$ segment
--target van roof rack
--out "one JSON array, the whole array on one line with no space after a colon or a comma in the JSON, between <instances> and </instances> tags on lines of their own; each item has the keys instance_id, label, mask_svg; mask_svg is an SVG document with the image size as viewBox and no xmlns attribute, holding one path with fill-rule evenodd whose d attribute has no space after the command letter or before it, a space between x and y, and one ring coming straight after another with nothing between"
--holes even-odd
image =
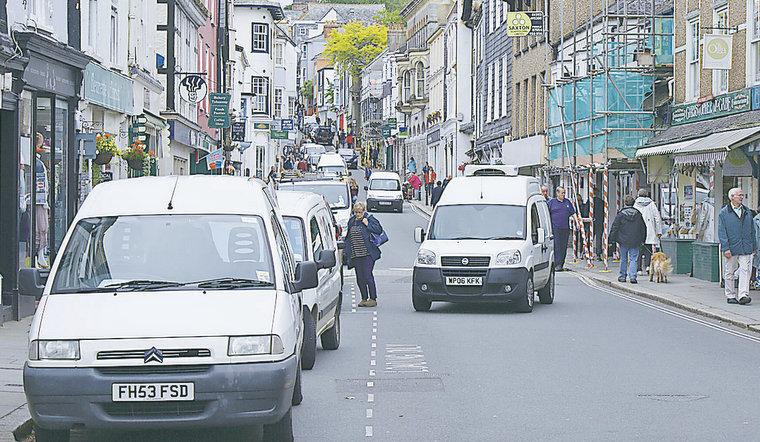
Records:
<instances>
[{"instance_id":1,"label":"van roof rack","mask_svg":"<svg viewBox=\"0 0 760 442\"><path fill-rule=\"evenodd\" d=\"M518 167L513 165L502 165L480 164L469 164L465 166L464 175L467 176L498 176L502 177L509 176L518 176Z\"/></svg>"}]
</instances>

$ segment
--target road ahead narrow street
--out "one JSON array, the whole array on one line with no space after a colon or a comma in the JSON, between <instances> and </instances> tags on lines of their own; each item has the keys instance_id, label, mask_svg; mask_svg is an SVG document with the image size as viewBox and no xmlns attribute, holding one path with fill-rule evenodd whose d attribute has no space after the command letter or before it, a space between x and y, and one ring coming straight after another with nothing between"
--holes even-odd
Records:
<instances>
[{"instance_id":1,"label":"road ahead narrow street","mask_svg":"<svg viewBox=\"0 0 760 442\"><path fill-rule=\"evenodd\" d=\"M412 239L413 228L428 223L407 204L403 214L375 214L391 237L375 270L378 287L377 308L355 308L350 301L361 299L352 277L346 280L341 349L331 352L319 350L314 370L304 373L304 403L294 409L294 427L297 441L376 440L745 440L756 438L760 425L748 404L756 403L760 390L760 338L607 289L591 287L571 272L558 273L555 304L537 305L532 314L519 314L501 306L434 303L430 313L414 312L410 297L412 262L417 246Z\"/></svg>"}]
</instances>

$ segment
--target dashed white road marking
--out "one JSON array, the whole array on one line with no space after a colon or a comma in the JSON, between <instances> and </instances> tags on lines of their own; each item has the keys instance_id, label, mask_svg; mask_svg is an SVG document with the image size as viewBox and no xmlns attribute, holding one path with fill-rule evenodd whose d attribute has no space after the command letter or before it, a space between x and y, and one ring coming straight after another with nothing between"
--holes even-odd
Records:
<instances>
[{"instance_id":1,"label":"dashed white road marking","mask_svg":"<svg viewBox=\"0 0 760 442\"><path fill-rule=\"evenodd\" d=\"M372 351L371 352L371 357L376 357L376 351L374 350Z\"/></svg>"},{"instance_id":2,"label":"dashed white road marking","mask_svg":"<svg viewBox=\"0 0 760 442\"><path fill-rule=\"evenodd\" d=\"M372 426L365 426L365 437L372 437L373 435L373 430Z\"/></svg>"},{"instance_id":3,"label":"dashed white road marking","mask_svg":"<svg viewBox=\"0 0 760 442\"><path fill-rule=\"evenodd\" d=\"M367 383L367 387L371 388L374 387L374 382L372 381L368 381Z\"/></svg>"},{"instance_id":4,"label":"dashed white road marking","mask_svg":"<svg viewBox=\"0 0 760 442\"><path fill-rule=\"evenodd\" d=\"M376 375L376 371L374 370L369 370L369 376L375 377L374 376Z\"/></svg>"},{"instance_id":5,"label":"dashed white road marking","mask_svg":"<svg viewBox=\"0 0 760 442\"><path fill-rule=\"evenodd\" d=\"M368 393L367 397L367 401L370 402L374 402L374 394L372 393Z\"/></svg>"},{"instance_id":6,"label":"dashed white road marking","mask_svg":"<svg viewBox=\"0 0 760 442\"><path fill-rule=\"evenodd\" d=\"M372 418L373 416L373 409L369 408L366 411L366 418Z\"/></svg>"},{"instance_id":7,"label":"dashed white road marking","mask_svg":"<svg viewBox=\"0 0 760 442\"><path fill-rule=\"evenodd\" d=\"M376 361L377 360L373 359L370 361L370 365L372 366L376 366Z\"/></svg>"},{"instance_id":8,"label":"dashed white road marking","mask_svg":"<svg viewBox=\"0 0 760 442\"><path fill-rule=\"evenodd\" d=\"M374 348L376 348L377 344L376 343L372 343L371 347Z\"/></svg>"}]
</instances>

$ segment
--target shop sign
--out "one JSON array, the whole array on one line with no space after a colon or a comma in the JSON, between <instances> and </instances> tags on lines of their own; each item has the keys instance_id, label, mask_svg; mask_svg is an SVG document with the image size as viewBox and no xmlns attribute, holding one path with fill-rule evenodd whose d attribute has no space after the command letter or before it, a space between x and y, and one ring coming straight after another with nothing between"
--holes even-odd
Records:
<instances>
[{"instance_id":1,"label":"shop sign","mask_svg":"<svg viewBox=\"0 0 760 442\"><path fill-rule=\"evenodd\" d=\"M432 132L427 135L427 144L430 145L437 143L440 139L440 131L441 130L437 129L436 130Z\"/></svg>"},{"instance_id":2,"label":"shop sign","mask_svg":"<svg viewBox=\"0 0 760 442\"><path fill-rule=\"evenodd\" d=\"M245 121L238 122L232 123L231 128L231 141L244 141L245 137Z\"/></svg>"},{"instance_id":3,"label":"shop sign","mask_svg":"<svg viewBox=\"0 0 760 442\"><path fill-rule=\"evenodd\" d=\"M507 20L507 35L510 37L535 36L540 36L544 34L543 25L543 13L540 11L522 11L520 12L509 12Z\"/></svg>"},{"instance_id":4,"label":"shop sign","mask_svg":"<svg viewBox=\"0 0 760 442\"><path fill-rule=\"evenodd\" d=\"M730 70L732 58L732 35L708 34L704 36L704 49L703 68L707 69Z\"/></svg>"},{"instance_id":5,"label":"shop sign","mask_svg":"<svg viewBox=\"0 0 760 442\"><path fill-rule=\"evenodd\" d=\"M401 137L408 137L408 127L404 126L400 126L398 129L399 131L398 136Z\"/></svg>"},{"instance_id":6,"label":"shop sign","mask_svg":"<svg viewBox=\"0 0 760 442\"><path fill-rule=\"evenodd\" d=\"M270 124L268 123L254 123L254 130L269 130L270 128Z\"/></svg>"},{"instance_id":7,"label":"shop sign","mask_svg":"<svg viewBox=\"0 0 760 442\"><path fill-rule=\"evenodd\" d=\"M24 82L31 86L53 92L59 95L72 96L77 96L77 91L75 87L75 75L82 71L70 69L61 64L48 62L42 59L32 56L24 71L23 78Z\"/></svg>"},{"instance_id":8,"label":"shop sign","mask_svg":"<svg viewBox=\"0 0 760 442\"><path fill-rule=\"evenodd\" d=\"M389 127L383 127L382 130L382 136L386 138L391 136L391 128Z\"/></svg>"},{"instance_id":9,"label":"shop sign","mask_svg":"<svg viewBox=\"0 0 760 442\"><path fill-rule=\"evenodd\" d=\"M132 113L133 109L133 80L108 70L94 63L89 63L86 68L84 74L84 99L95 104L120 113Z\"/></svg>"},{"instance_id":10,"label":"shop sign","mask_svg":"<svg viewBox=\"0 0 760 442\"><path fill-rule=\"evenodd\" d=\"M198 103L205 99L208 89L206 82L200 75L186 75L181 81L179 87L180 96L186 101L193 105Z\"/></svg>"},{"instance_id":11,"label":"shop sign","mask_svg":"<svg viewBox=\"0 0 760 442\"><path fill-rule=\"evenodd\" d=\"M388 126L393 129L395 129L397 126L397 119L395 118L389 118L388 121Z\"/></svg>"},{"instance_id":12,"label":"shop sign","mask_svg":"<svg viewBox=\"0 0 760 442\"><path fill-rule=\"evenodd\" d=\"M211 128L225 128L230 126L229 106L231 97L231 95L226 93L210 93L209 98L210 111L209 126Z\"/></svg>"},{"instance_id":13,"label":"shop sign","mask_svg":"<svg viewBox=\"0 0 760 442\"><path fill-rule=\"evenodd\" d=\"M285 131L294 130L294 123L293 119L282 119L281 122L281 130Z\"/></svg>"},{"instance_id":14,"label":"shop sign","mask_svg":"<svg viewBox=\"0 0 760 442\"><path fill-rule=\"evenodd\" d=\"M223 163L224 159L223 149L220 148L211 153L206 156L207 168L210 170L221 168Z\"/></svg>"},{"instance_id":15,"label":"shop sign","mask_svg":"<svg viewBox=\"0 0 760 442\"><path fill-rule=\"evenodd\" d=\"M288 131L286 130L276 130L272 129L270 132L270 138L273 139L288 139Z\"/></svg>"},{"instance_id":16,"label":"shop sign","mask_svg":"<svg viewBox=\"0 0 760 442\"><path fill-rule=\"evenodd\" d=\"M718 96L704 102L678 106L673 107L671 115L671 125L677 125L735 114L751 110L751 93L750 89L744 89L739 91Z\"/></svg>"},{"instance_id":17,"label":"shop sign","mask_svg":"<svg viewBox=\"0 0 760 442\"><path fill-rule=\"evenodd\" d=\"M752 110L760 110L760 86L756 86L758 87L753 87L751 90Z\"/></svg>"}]
</instances>

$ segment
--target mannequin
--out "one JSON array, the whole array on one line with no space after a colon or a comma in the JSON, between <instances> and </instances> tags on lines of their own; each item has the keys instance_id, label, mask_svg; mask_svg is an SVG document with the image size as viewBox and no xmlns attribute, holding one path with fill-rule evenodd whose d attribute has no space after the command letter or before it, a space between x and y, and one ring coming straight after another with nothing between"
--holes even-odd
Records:
<instances>
[{"instance_id":1,"label":"mannequin","mask_svg":"<svg viewBox=\"0 0 760 442\"><path fill-rule=\"evenodd\" d=\"M44 152L44 137L39 131L36 135L35 174L36 195L35 202L35 238L37 246L37 253L38 265L42 267L48 267L47 252L49 224L49 216L48 193L49 189L48 170L44 162L41 158L40 152Z\"/></svg>"}]
</instances>

